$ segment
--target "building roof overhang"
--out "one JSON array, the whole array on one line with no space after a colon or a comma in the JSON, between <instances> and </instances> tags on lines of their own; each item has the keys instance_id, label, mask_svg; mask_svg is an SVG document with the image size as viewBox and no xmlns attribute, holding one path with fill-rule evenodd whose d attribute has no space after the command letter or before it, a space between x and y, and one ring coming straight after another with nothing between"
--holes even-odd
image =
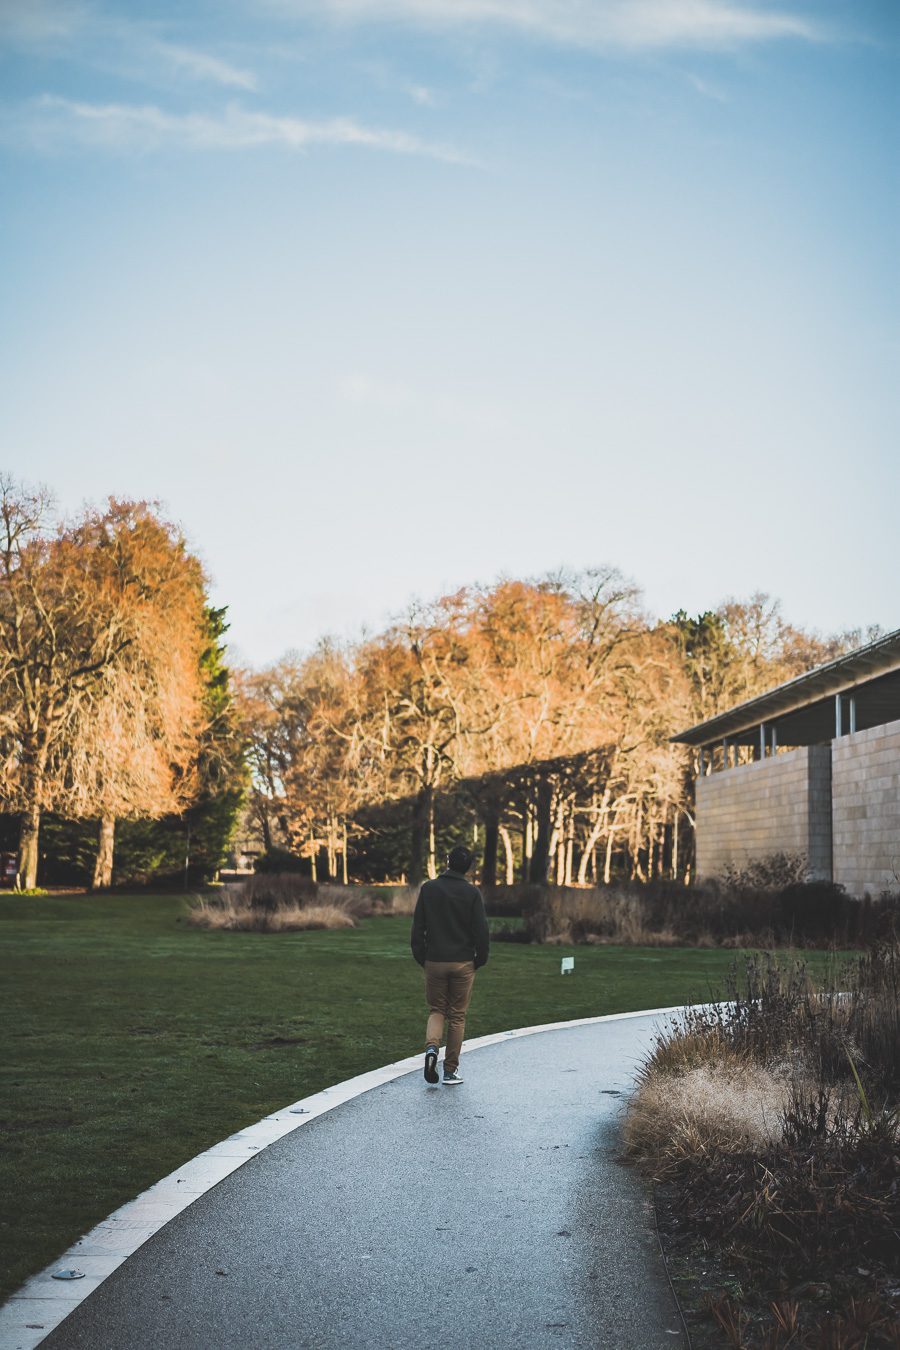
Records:
<instances>
[{"instance_id":1,"label":"building roof overhang","mask_svg":"<svg viewBox=\"0 0 900 1350\"><path fill-rule=\"evenodd\" d=\"M900 671L900 628L864 646L820 666L747 701L671 737L672 742L703 746L728 738L738 737L765 722L770 722L805 709L881 676Z\"/></svg>"}]
</instances>

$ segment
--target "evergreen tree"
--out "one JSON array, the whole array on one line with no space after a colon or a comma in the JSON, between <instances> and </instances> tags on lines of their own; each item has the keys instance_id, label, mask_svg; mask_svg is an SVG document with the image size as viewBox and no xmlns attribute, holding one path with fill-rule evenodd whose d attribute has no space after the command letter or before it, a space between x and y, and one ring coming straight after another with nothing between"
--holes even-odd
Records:
<instances>
[{"instance_id":1,"label":"evergreen tree","mask_svg":"<svg viewBox=\"0 0 900 1350\"><path fill-rule=\"evenodd\" d=\"M240 732L234 704L229 669L225 663L223 638L228 628L225 608L206 607L207 644L201 657L201 667L206 728L201 738L197 769L200 789L196 798L182 815L165 817L159 821L139 820L122 822L117 850L115 875L117 884L153 879L196 884L212 879L225 860L248 785L244 738Z\"/></svg>"}]
</instances>

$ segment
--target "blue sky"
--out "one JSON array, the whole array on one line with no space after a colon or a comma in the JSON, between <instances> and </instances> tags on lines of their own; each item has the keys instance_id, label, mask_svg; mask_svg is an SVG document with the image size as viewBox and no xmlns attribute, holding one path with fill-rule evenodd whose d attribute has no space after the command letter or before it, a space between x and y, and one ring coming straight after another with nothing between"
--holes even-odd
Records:
<instances>
[{"instance_id":1,"label":"blue sky","mask_svg":"<svg viewBox=\"0 0 900 1350\"><path fill-rule=\"evenodd\" d=\"M112 494L162 499L206 562L240 657L258 663L329 633L377 626L415 595L430 596L470 581L611 561L643 584L651 612L696 611L759 588L781 596L788 617L819 629L900 624L896 561L898 326L898 147L900 8L890 0L240 0L178 5L0 0L0 466L53 487L64 510Z\"/></svg>"}]
</instances>

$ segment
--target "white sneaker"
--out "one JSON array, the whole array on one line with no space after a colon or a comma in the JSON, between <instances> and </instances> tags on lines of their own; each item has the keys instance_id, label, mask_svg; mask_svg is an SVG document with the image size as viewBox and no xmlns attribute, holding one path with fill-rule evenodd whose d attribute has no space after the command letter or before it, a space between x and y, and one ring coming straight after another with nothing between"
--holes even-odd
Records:
<instances>
[{"instance_id":1,"label":"white sneaker","mask_svg":"<svg viewBox=\"0 0 900 1350\"><path fill-rule=\"evenodd\" d=\"M464 1080L458 1072L459 1071L447 1071L445 1068L443 1076L443 1083L446 1085L451 1085L462 1084Z\"/></svg>"}]
</instances>

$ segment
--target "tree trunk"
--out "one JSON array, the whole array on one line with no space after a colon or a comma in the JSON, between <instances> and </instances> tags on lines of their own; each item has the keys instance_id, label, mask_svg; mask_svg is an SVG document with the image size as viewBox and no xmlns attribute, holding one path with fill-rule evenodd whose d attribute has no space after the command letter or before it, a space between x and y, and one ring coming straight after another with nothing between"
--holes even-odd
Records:
<instances>
[{"instance_id":1,"label":"tree trunk","mask_svg":"<svg viewBox=\"0 0 900 1350\"><path fill-rule=\"evenodd\" d=\"M428 860L427 873L430 880L437 877L436 854L434 793L432 789L429 794L428 827Z\"/></svg>"},{"instance_id":2,"label":"tree trunk","mask_svg":"<svg viewBox=\"0 0 900 1350\"><path fill-rule=\"evenodd\" d=\"M330 882L334 880L336 869L336 861L335 857L333 823L330 812L327 817L326 830L326 868L327 880Z\"/></svg>"},{"instance_id":3,"label":"tree trunk","mask_svg":"<svg viewBox=\"0 0 900 1350\"><path fill-rule=\"evenodd\" d=\"M39 835L41 811L37 805L32 805L21 815L17 869L18 885L23 889L34 889L37 883Z\"/></svg>"},{"instance_id":4,"label":"tree trunk","mask_svg":"<svg viewBox=\"0 0 900 1350\"><path fill-rule=\"evenodd\" d=\"M642 881L647 881L641 863L641 850L643 815L641 809L637 806L634 822L632 842L631 877L632 881L636 878Z\"/></svg>"},{"instance_id":5,"label":"tree trunk","mask_svg":"<svg viewBox=\"0 0 900 1350\"><path fill-rule=\"evenodd\" d=\"M531 801L529 796L525 801L523 807L523 842L522 865L522 881L527 882L530 877L530 871L533 848L533 835Z\"/></svg>"},{"instance_id":6,"label":"tree trunk","mask_svg":"<svg viewBox=\"0 0 900 1350\"><path fill-rule=\"evenodd\" d=\"M424 876L425 852L432 792L431 786L424 786L419 791L414 802L410 842L409 885L414 886L421 884Z\"/></svg>"},{"instance_id":7,"label":"tree trunk","mask_svg":"<svg viewBox=\"0 0 900 1350\"><path fill-rule=\"evenodd\" d=\"M318 847L315 841L314 831L310 829L310 845L311 877L313 882L317 882L317 859Z\"/></svg>"},{"instance_id":8,"label":"tree trunk","mask_svg":"<svg viewBox=\"0 0 900 1350\"><path fill-rule=\"evenodd\" d=\"M589 860L592 861L594 883L597 879L597 875L595 851L596 844L602 832L606 819L610 794L610 789L608 785L605 789L597 812L597 816L585 846L578 872L578 884L585 884Z\"/></svg>"},{"instance_id":9,"label":"tree trunk","mask_svg":"<svg viewBox=\"0 0 900 1350\"><path fill-rule=\"evenodd\" d=\"M496 885L497 860L499 836L499 819L495 814L483 819L485 835L481 874L482 885L492 887Z\"/></svg>"},{"instance_id":10,"label":"tree trunk","mask_svg":"<svg viewBox=\"0 0 900 1350\"><path fill-rule=\"evenodd\" d=\"M348 859L347 855L348 845L346 821L342 827L342 879L344 886L348 885Z\"/></svg>"},{"instance_id":11,"label":"tree trunk","mask_svg":"<svg viewBox=\"0 0 900 1350\"><path fill-rule=\"evenodd\" d=\"M534 883L546 884L550 857L550 842L552 823L553 790L549 781L542 780L538 782L537 797L537 831L529 871L529 880Z\"/></svg>"},{"instance_id":12,"label":"tree trunk","mask_svg":"<svg viewBox=\"0 0 900 1350\"><path fill-rule=\"evenodd\" d=\"M674 815L673 829L672 850L672 879L677 881L678 875L678 832L680 811L676 808Z\"/></svg>"},{"instance_id":13,"label":"tree trunk","mask_svg":"<svg viewBox=\"0 0 900 1350\"><path fill-rule=\"evenodd\" d=\"M109 888L112 883L115 831L115 816L105 815L100 820L98 838L98 844L90 890L94 891Z\"/></svg>"},{"instance_id":14,"label":"tree trunk","mask_svg":"<svg viewBox=\"0 0 900 1350\"><path fill-rule=\"evenodd\" d=\"M606 885L610 885L611 875L611 865L614 837L614 827L611 825L608 833L605 854L603 879Z\"/></svg>"},{"instance_id":15,"label":"tree trunk","mask_svg":"<svg viewBox=\"0 0 900 1350\"><path fill-rule=\"evenodd\" d=\"M509 832L502 824L499 828L499 832L503 842L505 855L505 877L507 886L513 885L515 877L513 849Z\"/></svg>"},{"instance_id":16,"label":"tree trunk","mask_svg":"<svg viewBox=\"0 0 900 1350\"><path fill-rule=\"evenodd\" d=\"M561 887L564 883L565 855L565 803L561 798L557 808L555 824L550 846L550 857L555 859L556 884Z\"/></svg>"},{"instance_id":17,"label":"tree trunk","mask_svg":"<svg viewBox=\"0 0 900 1350\"><path fill-rule=\"evenodd\" d=\"M566 886L572 886L575 839L575 811L573 802L570 811L566 839L565 872L564 882Z\"/></svg>"},{"instance_id":18,"label":"tree trunk","mask_svg":"<svg viewBox=\"0 0 900 1350\"><path fill-rule=\"evenodd\" d=\"M257 818L260 825L265 853L271 852L272 847L272 837L269 819L269 812L267 806L259 803L257 807Z\"/></svg>"}]
</instances>

